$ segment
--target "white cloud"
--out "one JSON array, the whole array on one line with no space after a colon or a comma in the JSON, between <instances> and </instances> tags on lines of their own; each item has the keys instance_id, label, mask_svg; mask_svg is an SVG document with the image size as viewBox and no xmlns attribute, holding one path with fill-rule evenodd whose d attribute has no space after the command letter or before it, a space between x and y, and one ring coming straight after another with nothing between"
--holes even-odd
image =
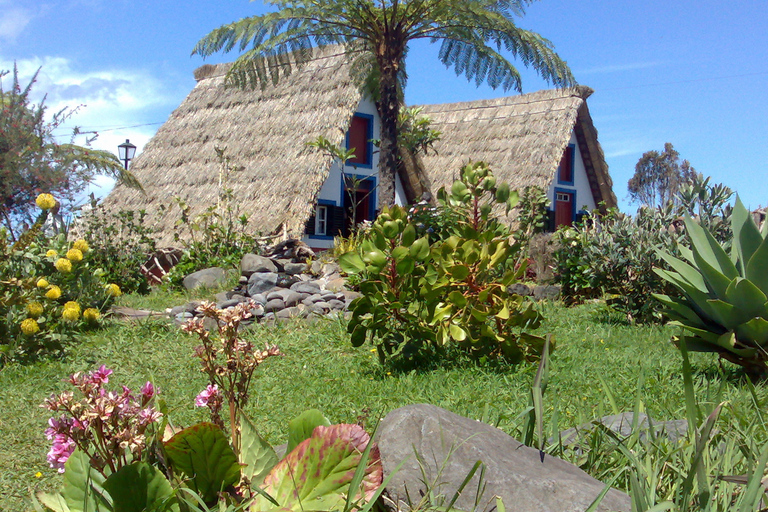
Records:
<instances>
[{"instance_id":1,"label":"white cloud","mask_svg":"<svg viewBox=\"0 0 768 512\"><path fill-rule=\"evenodd\" d=\"M622 64L608 65L578 70L574 70L574 72L577 76L592 74L605 74L653 68L666 65L666 63L661 61L652 61L648 62L639 62Z\"/></svg>"},{"instance_id":2,"label":"white cloud","mask_svg":"<svg viewBox=\"0 0 768 512\"><path fill-rule=\"evenodd\" d=\"M27 9L16 7L7 7L7 2L0 2L0 39L8 41L13 41L22 33L33 17L32 12Z\"/></svg>"}]
</instances>

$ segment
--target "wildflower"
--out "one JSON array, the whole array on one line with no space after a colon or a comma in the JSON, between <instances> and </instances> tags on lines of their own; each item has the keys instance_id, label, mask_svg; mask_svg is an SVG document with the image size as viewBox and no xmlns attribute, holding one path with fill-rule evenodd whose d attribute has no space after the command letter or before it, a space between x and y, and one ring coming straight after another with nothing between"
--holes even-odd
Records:
<instances>
[{"instance_id":1,"label":"wildflower","mask_svg":"<svg viewBox=\"0 0 768 512\"><path fill-rule=\"evenodd\" d=\"M37 281L36 286L39 288L47 288L49 285L49 283L45 278L41 278Z\"/></svg>"},{"instance_id":2,"label":"wildflower","mask_svg":"<svg viewBox=\"0 0 768 512\"><path fill-rule=\"evenodd\" d=\"M21 322L20 328L23 334L27 336L31 336L35 334L39 331L39 326L36 320L32 318L28 318Z\"/></svg>"},{"instance_id":3,"label":"wildflower","mask_svg":"<svg viewBox=\"0 0 768 512\"><path fill-rule=\"evenodd\" d=\"M36 477L34 478L42 478L42 473L38 471L39 472L36 472L34 476Z\"/></svg>"},{"instance_id":4,"label":"wildflower","mask_svg":"<svg viewBox=\"0 0 768 512\"><path fill-rule=\"evenodd\" d=\"M60 272L64 273L68 273L72 271L72 265L71 261L65 258L59 258L54 264L55 268Z\"/></svg>"},{"instance_id":5,"label":"wildflower","mask_svg":"<svg viewBox=\"0 0 768 512\"><path fill-rule=\"evenodd\" d=\"M85 253L89 250L89 246L87 242L83 239L77 239L73 244L73 249L76 249L80 251L84 254Z\"/></svg>"},{"instance_id":6,"label":"wildflower","mask_svg":"<svg viewBox=\"0 0 768 512\"><path fill-rule=\"evenodd\" d=\"M53 437L53 441L51 449L47 455L47 459L51 467L58 470L59 473L63 473L65 469L64 466L70 455L74 452L76 445L74 441L65 434L57 434Z\"/></svg>"},{"instance_id":7,"label":"wildflower","mask_svg":"<svg viewBox=\"0 0 768 512\"><path fill-rule=\"evenodd\" d=\"M119 297L122 293L119 286L113 283L106 285L106 291L109 296L115 297Z\"/></svg>"},{"instance_id":8,"label":"wildflower","mask_svg":"<svg viewBox=\"0 0 768 512\"><path fill-rule=\"evenodd\" d=\"M219 390L218 385L214 385L208 384L205 390L202 391L195 399L195 406L200 407L210 406L215 405L217 398L220 398L220 394Z\"/></svg>"},{"instance_id":9,"label":"wildflower","mask_svg":"<svg viewBox=\"0 0 768 512\"><path fill-rule=\"evenodd\" d=\"M38 318L43 312L43 305L38 302L32 302L27 305L27 310L29 314L32 318Z\"/></svg>"},{"instance_id":10,"label":"wildflower","mask_svg":"<svg viewBox=\"0 0 768 512\"><path fill-rule=\"evenodd\" d=\"M74 262L78 262L82 261L83 257L83 253L79 249L73 248L69 250L68 250L66 254L66 258L71 261Z\"/></svg>"},{"instance_id":11,"label":"wildflower","mask_svg":"<svg viewBox=\"0 0 768 512\"><path fill-rule=\"evenodd\" d=\"M153 398L156 392L153 383L148 380L140 390L143 400L144 401L148 401Z\"/></svg>"},{"instance_id":12,"label":"wildflower","mask_svg":"<svg viewBox=\"0 0 768 512\"><path fill-rule=\"evenodd\" d=\"M46 253L46 257L51 258L55 258L58 256L58 252L57 251L53 249L49 249Z\"/></svg>"},{"instance_id":13,"label":"wildflower","mask_svg":"<svg viewBox=\"0 0 768 512\"><path fill-rule=\"evenodd\" d=\"M101 365L98 369L91 373L89 377L90 382L99 385L107 384L109 381L109 377L113 372L113 370L109 369L104 365Z\"/></svg>"},{"instance_id":14,"label":"wildflower","mask_svg":"<svg viewBox=\"0 0 768 512\"><path fill-rule=\"evenodd\" d=\"M100 317L100 313L98 309L92 308L86 308L83 313L83 319L90 323L95 323Z\"/></svg>"},{"instance_id":15,"label":"wildflower","mask_svg":"<svg viewBox=\"0 0 768 512\"><path fill-rule=\"evenodd\" d=\"M45 295L48 299L53 300L57 300L61 295L61 290L58 286L54 285L52 285ZM38 285L39 287L39 282Z\"/></svg>"},{"instance_id":16,"label":"wildflower","mask_svg":"<svg viewBox=\"0 0 768 512\"><path fill-rule=\"evenodd\" d=\"M56 205L56 199L50 194L44 193L39 195L36 199L36 203L38 207L42 210L48 210L52 208Z\"/></svg>"},{"instance_id":17,"label":"wildflower","mask_svg":"<svg viewBox=\"0 0 768 512\"><path fill-rule=\"evenodd\" d=\"M81 309L78 303L73 301L68 301L64 306L62 313L62 318L68 321L76 321L80 317Z\"/></svg>"}]
</instances>

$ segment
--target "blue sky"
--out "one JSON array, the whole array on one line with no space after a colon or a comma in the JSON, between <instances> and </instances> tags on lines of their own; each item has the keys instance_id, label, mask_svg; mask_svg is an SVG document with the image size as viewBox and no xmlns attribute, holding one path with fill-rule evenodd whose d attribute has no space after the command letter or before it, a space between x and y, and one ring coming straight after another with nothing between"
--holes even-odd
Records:
<instances>
[{"instance_id":1,"label":"blue sky","mask_svg":"<svg viewBox=\"0 0 768 512\"><path fill-rule=\"evenodd\" d=\"M768 77L768 3L764 0L739 0L727 3L711 0L542 0L531 5L519 25L548 37L573 71L578 81L596 90L588 102L623 212L636 209L627 202L626 186L642 153L670 142L699 171L736 190L748 206L768 205L766 174L768 170L768 105L765 99ZM98 0L0 0L0 69L10 69L16 61L22 75L27 77L42 65L36 90L39 96L46 92L50 111L82 105L72 123L100 134L94 146L112 151L128 137L141 148L194 86L192 71L204 63L234 60L234 53L207 59L189 56L197 40L224 23L267 11L261 1L233 0L158 1ZM405 99L411 104L448 102L497 97L514 93L477 86L447 69L437 60L437 46L426 43L413 45L408 60L409 81ZM521 66L525 93L548 87L546 83ZM59 131L62 140L68 138L66 129Z\"/></svg>"}]
</instances>

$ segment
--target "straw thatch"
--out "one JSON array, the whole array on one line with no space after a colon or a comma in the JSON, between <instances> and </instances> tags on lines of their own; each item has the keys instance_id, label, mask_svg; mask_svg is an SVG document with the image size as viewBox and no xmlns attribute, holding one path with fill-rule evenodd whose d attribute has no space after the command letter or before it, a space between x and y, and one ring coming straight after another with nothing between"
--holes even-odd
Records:
<instances>
[{"instance_id":1,"label":"straw thatch","mask_svg":"<svg viewBox=\"0 0 768 512\"><path fill-rule=\"evenodd\" d=\"M132 163L131 170L141 182L146 194L119 185L104 201L104 207L112 211L145 209L148 225L157 229L156 238L161 245L173 244L174 225L181 215L180 209L172 204L177 196L189 204L192 218L216 204L222 189L232 189L235 199L231 204L251 219L251 230L255 233L269 234L282 231L299 236L313 211L318 193L330 170L331 159L305 143L322 136L341 145L351 119L361 99L361 92L349 77L350 61L339 48L329 48L299 70L262 90L246 91L223 85L228 65L206 65L196 70L197 85ZM231 163L240 170L221 177L222 168L216 155L215 147L225 149Z\"/></svg>"},{"instance_id":2,"label":"straw thatch","mask_svg":"<svg viewBox=\"0 0 768 512\"><path fill-rule=\"evenodd\" d=\"M568 89L546 90L528 94L489 100L423 106L422 114L431 120L431 127L441 132L441 140L434 144L435 151L421 158L434 193L441 187L449 188L458 175L460 168L470 160L487 162L498 180L508 182L512 188L522 190L525 186L536 185L547 191L574 129L576 135L596 204L603 200L608 207L616 206L616 198L612 190L612 183L585 100L593 91L585 86Z\"/></svg>"}]
</instances>

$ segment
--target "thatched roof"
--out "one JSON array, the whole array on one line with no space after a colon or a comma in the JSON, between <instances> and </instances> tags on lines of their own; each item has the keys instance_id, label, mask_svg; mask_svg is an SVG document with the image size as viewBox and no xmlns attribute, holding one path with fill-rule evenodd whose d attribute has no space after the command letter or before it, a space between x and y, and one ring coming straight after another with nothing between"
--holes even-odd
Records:
<instances>
[{"instance_id":1,"label":"thatched roof","mask_svg":"<svg viewBox=\"0 0 768 512\"><path fill-rule=\"evenodd\" d=\"M441 140L434 144L437 154L431 151L422 160L434 193L444 185L447 189L458 176L459 169L470 160L487 162L499 181L507 181L513 189L521 189L529 185L537 185L546 191L554 178L556 170L574 129L596 203L604 200L608 207L616 205L616 198L612 190L612 183L585 100L593 91L585 86L568 89L545 90L533 93L489 100L423 106L422 114L431 120L431 127L441 132Z\"/></svg>"},{"instance_id":2,"label":"thatched roof","mask_svg":"<svg viewBox=\"0 0 768 512\"><path fill-rule=\"evenodd\" d=\"M314 207L319 190L329 173L331 159L305 144L321 135L339 144L361 99L361 93L349 76L350 61L340 48L331 48L299 70L262 90L246 91L223 85L228 65L205 65L194 73L198 83L132 163L131 170L141 182L147 195L120 185L104 200L104 207L112 211L146 209L148 225L157 229L156 238L161 245L173 244L173 226L180 217L180 209L173 205L175 196L184 199L189 206L192 219L216 203L221 189L232 189L235 198L232 205L251 219L251 232L266 234L284 230L299 236ZM225 148L231 164L242 169L229 174L220 187L220 166L215 147Z\"/></svg>"}]
</instances>

